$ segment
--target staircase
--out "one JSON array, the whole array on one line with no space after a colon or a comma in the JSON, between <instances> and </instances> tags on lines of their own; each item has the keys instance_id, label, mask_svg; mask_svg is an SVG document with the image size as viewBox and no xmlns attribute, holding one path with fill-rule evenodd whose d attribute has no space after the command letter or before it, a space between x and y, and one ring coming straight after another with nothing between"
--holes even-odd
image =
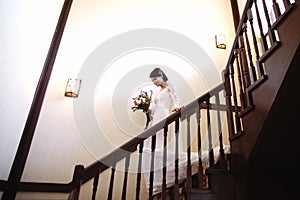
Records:
<instances>
[{"instance_id":1,"label":"staircase","mask_svg":"<svg viewBox=\"0 0 300 200\"><path fill-rule=\"evenodd\" d=\"M297 74L299 74L299 35L299 25L300 15L298 1L293 5L285 1L286 11L281 13L276 11L277 21L270 25L266 35L269 40L268 42L269 46L255 63L258 65L262 64L263 70L262 76L255 81L244 90L248 92L250 106L245 106L245 112L237 114L241 117L243 130L231 136L231 169L233 173L235 182L236 199L248 200L253 199L298 199L296 192L295 182L299 176L297 172L300 152L298 146L300 137L296 133L299 108L295 103L297 96ZM272 31L276 31L277 36L275 41L272 46ZM255 1L253 1L252 10L255 6ZM247 6L251 6L251 2L248 2ZM272 8L277 8L275 3ZM251 82L254 80L251 76Z\"/></svg>"},{"instance_id":2,"label":"staircase","mask_svg":"<svg viewBox=\"0 0 300 200\"><path fill-rule=\"evenodd\" d=\"M296 121L299 110L298 106L289 106L296 98L296 90L290 91L297 86L296 77L299 71L299 25L300 14L297 2L292 4L288 1L283 1L286 11L280 11L278 5L273 1L273 10L276 16L276 20L272 25L268 16L268 11L264 1L260 10L256 1L248 1L239 26L233 48L224 73L224 86L222 84L185 107L180 113L176 113L168 118L166 122L150 130L146 137L151 136L159 129L164 129L167 135L169 125L174 122L177 129L179 117L181 121L187 120L187 133L189 138L191 115L196 114L198 134L200 127L207 126L206 132L209 136L213 131L217 131L220 137L218 144L223 144L222 135L224 131L217 125L210 122L212 113L226 111L227 115L228 130L230 138L231 153L225 155L221 145L220 152L220 160L215 164L214 156L209 154L209 168L204 170L200 158L198 173L192 175L190 167L191 163L187 163L187 176L184 182L180 183L175 179L175 186L168 188L162 179L162 189L161 193L154 195L150 186L148 199L180 199L227 200L240 199L244 200L257 199L296 199L296 189L293 184L296 178L285 174L290 171L297 175L297 165L285 164L283 160L287 159L292 163L297 163L300 157L297 145L300 137L292 130L297 130ZM198 152L201 152L201 142L198 138ZM266 18L267 25L263 26L261 18ZM225 90L226 98L222 99L220 94ZM203 114L206 114L206 122L202 125ZM254 39L259 37L252 37L260 34L260 42ZM215 120L217 124L224 124L222 120ZM217 126L217 130L211 130L212 126ZM212 153L212 144L208 147ZM255 29L255 24L260 28ZM127 199L124 195L121 199ZM187 148L188 153L192 150ZM113 197L108 195L108 199Z\"/></svg>"},{"instance_id":3,"label":"staircase","mask_svg":"<svg viewBox=\"0 0 300 200\"><path fill-rule=\"evenodd\" d=\"M249 0L246 5L241 19L227 65L223 73L224 82L219 85L186 106L182 110L171 115L165 120L153 126L103 158L86 167L79 165L75 167L73 179L70 183L64 184L36 183L27 183L21 182L14 185L5 181L0 180L0 189L5 192L1 199L9 199L10 194L18 191L33 192L69 193L68 199L159 199L246 200L285 199L290 200L299 199L297 192L297 186L300 155L299 145L300 136L297 132L300 109L297 104L298 96L298 78L300 67L300 13L298 1L292 3L288 0L282 0L284 10L278 6L277 1L272 1L272 5L275 21L271 22L268 8L266 1L262 0L260 4L253 0ZM153 168L155 164L156 148L155 143L156 133L163 129L165 140L165 147L162 153L162 165L159 171L162 173L161 190L157 192L153 183L154 175ZM151 161L150 186L145 190L142 162L145 157L143 146L144 139L152 137L152 151L147 158ZM180 154L178 141L180 128L185 129L186 153L187 159L184 168L185 178L181 178L181 167L178 159ZM167 162L170 158L170 153L166 150L168 146L167 139L172 133L175 143L173 157L174 170L169 168ZM107 186L107 194L99 193L100 182L105 182ZM90 190L90 196L82 196L81 190ZM167 181L171 171L174 178L172 185ZM226 144L230 144L230 152L226 151ZM224 140L225 135L229 135L229 141ZM202 147L204 143L208 144L206 149ZM119 182L122 182L121 187L115 185ZM196 160L192 155L198 155Z\"/></svg>"}]
</instances>

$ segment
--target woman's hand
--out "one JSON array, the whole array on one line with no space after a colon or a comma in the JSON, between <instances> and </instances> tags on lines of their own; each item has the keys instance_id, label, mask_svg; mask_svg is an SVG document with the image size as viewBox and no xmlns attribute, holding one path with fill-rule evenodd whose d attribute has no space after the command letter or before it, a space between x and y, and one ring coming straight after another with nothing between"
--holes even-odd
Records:
<instances>
[{"instance_id":1,"label":"woman's hand","mask_svg":"<svg viewBox=\"0 0 300 200\"><path fill-rule=\"evenodd\" d=\"M181 107L176 107L172 109L172 112L176 112L181 110Z\"/></svg>"},{"instance_id":2,"label":"woman's hand","mask_svg":"<svg viewBox=\"0 0 300 200\"><path fill-rule=\"evenodd\" d=\"M149 110L145 112L144 110L144 113L149 113L151 116L152 110L151 109L147 109Z\"/></svg>"}]
</instances>

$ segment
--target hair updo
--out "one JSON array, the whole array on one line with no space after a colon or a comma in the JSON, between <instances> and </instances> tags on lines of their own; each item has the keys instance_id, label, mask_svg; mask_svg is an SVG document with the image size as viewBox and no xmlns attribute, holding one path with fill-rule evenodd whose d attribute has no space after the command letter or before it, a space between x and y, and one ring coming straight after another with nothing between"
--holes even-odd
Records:
<instances>
[{"instance_id":1,"label":"hair updo","mask_svg":"<svg viewBox=\"0 0 300 200\"><path fill-rule=\"evenodd\" d=\"M161 77L162 77L165 82L168 80L168 79L164 72L159 68L155 68L154 71L153 69L149 76L150 78Z\"/></svg>"}]
</instances>

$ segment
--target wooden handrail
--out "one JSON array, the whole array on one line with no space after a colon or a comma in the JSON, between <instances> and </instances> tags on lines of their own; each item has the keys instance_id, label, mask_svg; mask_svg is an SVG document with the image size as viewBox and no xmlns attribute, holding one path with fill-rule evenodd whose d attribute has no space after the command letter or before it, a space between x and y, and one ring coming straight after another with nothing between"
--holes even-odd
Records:
<instances>
[{"instance_id":1,"label":"wooden handrail","mask_svg":"<svg viewBox=\"0 0 300 200\"><path fill-rule=\"evenodd\" d=\"M268 2L273 4L272 9L276 15L276 22L271 24L269 11L264 0L261 1L263 7L259 7L258 0L248 0L245 6L240 23L238 27L231 51L225 68L223 74L224 85L226 88L226 98L228 123L228 127L231 139L234 139L243 134L242 118L252 110L254 109L252 97L252 92L261 84L266 81L268 75L265 69L265 61L274 51L278 49L280 42L275 36L275 32L279 22L282 22L283 16L287 14L295 5L284 1L286 10L281 15L277 1ZM260 53L256 37L260 37L261 40ZM256 34L254 27L254 18L258 29ZM266 26L262 24L263 18L266 22ZM251 34L253 40L251 43L251 38L247 36ZM246 27L250 24L250 28ZM257 18L253 17L254 14ZM256 55L252 55L253 52Z\"/></svg>"},{"instance_id":2,"label":"wooden handrail","mask_svg":"<svg viewBox=\"0 0 300 200\"><path fill-rule=\"evenodd\" d=\"M156 134L156 132L162 129L170 124L180 117L183 118L182 113L187 113L191 114L196 112L195 105L198 105L200 101L203 108L207 108L204 105L205 100L212 96L219 91L223 90L223 84L221 84L216 87L211 90L211 91L204 94L195 100L183 107L181 111L176 112L167 117L166 119L159 122L129 141L119 147L98 161L95 162L89 166L85 168L83 178L83 183L88 181L94 176L98 169L101 169L101 172L106 170L109 166L105 164L112 164L123 159L131 152L131 153L137 150L137 146L143 141L148 138ZM217 110L217 107L212 106L209 108ZM222 108L225 112L225 104Z\"/></svg>"}]
</instances>

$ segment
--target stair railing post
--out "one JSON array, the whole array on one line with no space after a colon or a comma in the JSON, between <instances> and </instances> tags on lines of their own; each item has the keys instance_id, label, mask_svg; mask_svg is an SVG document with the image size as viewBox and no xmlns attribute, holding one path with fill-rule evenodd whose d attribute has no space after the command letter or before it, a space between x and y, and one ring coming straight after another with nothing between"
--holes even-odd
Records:
<instances>
[{"instance_id":1,"label":"stair railing post","mask_svg":"<svg viewBox=\"0 0 300 200\"><path fill-rule=\"evenodd\" d=\"M84 166L82 165L76 165L74 170L73 179L71 185L73 187L68 197L68 200L77 200L79 199L80 189L82 181L82 177L84 169Z\"/></svg>"}]
</instances>

